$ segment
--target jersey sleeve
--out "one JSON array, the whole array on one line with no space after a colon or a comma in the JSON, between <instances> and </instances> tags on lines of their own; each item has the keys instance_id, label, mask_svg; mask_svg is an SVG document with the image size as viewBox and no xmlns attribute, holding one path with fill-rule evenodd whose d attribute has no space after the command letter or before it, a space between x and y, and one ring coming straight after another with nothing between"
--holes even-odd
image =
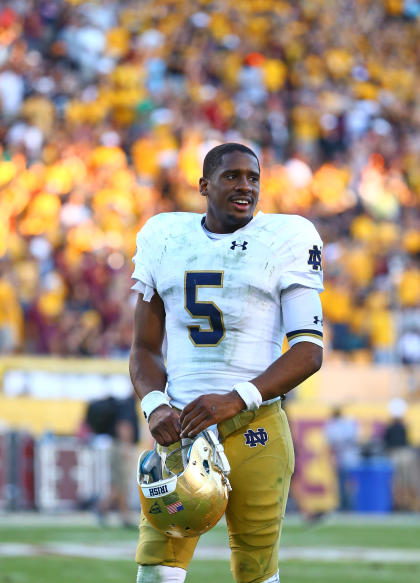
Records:
<instances>
[{"instance_id":1,"label":"jersey sleeve","mask_svg":"<svg viewBox=\"0 0 420 583\"><path fill-rule=\"evenodd\" d=\"M153 227L149 220L139 232L136 239L136 251L133 258L134 268L132 276L134 283L131 289L143 294L145 301L149 301L153 296L156 286L156 282L154 274L154 258L156 245L156 241L153 235Z\"/></svg>"},{"instance_id":2,"label":"jersey sleeve","mask_svg":"<svg viewBox=\"0 0 420 583\"><path fill-rule=\"evenodd\" d=\"M283 321L286 334L290 347L300 342L311 342L323 347L323 326L322 307L319 295L315 289L299 286L292 286L285 290L281 294L281 301Z\"/></svg>"},{"instance_id":3,"label":"jersey sleeve","mask_svg":"<svg viewBox=\"0 0 420 583\"><path fill-rule=\"evenodd\" d=\"M287 289L288 287L297 285L314 289L321 293L323 289L322 251L323 243L318 233L313 224L309 221L300 217L300 219L295 226L295 231L290 240L287 259L284 264L280 278L280 285L282 290Z\"/></svg>"}]
</instances>

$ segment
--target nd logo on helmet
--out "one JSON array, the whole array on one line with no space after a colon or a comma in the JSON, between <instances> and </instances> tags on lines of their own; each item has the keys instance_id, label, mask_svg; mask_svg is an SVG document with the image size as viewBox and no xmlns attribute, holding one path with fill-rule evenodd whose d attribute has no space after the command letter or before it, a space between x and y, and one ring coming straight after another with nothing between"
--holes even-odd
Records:
<instances>
[{"instance_id":1,"label":"nd logo on helmet","mask_svg":"<svg viewBox=\"0 0 420 583\"><path fill-rule=\"evenodd\" d=\"M159 502L155 502L151 507L149 511L150 514L157 514L162 513L162 511L158 503Z\"/></svg>"}]
</instances>

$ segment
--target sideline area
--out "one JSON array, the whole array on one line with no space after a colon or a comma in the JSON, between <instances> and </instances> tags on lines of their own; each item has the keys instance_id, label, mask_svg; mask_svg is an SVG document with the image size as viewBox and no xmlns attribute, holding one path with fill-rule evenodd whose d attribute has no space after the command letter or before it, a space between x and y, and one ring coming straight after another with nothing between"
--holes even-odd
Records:
<instances>
[{"instance_id":1,"label":"sideline area","mask_svg":"<svg viewBox=\"0 0 420 583\"><path fill-rule=\"evenodd\" d=\"M305 544L305 533L314 532L330 527L367 527L380 529L387 528L398 528L417 529L419 525L419 514L368 515L364 514L332 514L313 524L306 523L300 515L292 514L286 519L286 527L303 529L301 537L302 545L287 545L287 534L279 555L281 561L323 562L328 563L339 562L388 563L420 565L420 550L412 548L384 548L380 538L375 539L375 545L354 545L354 539L349 539L349 546L336 541L331 545L326 542L324 547ZM19 541L19 533L7 542L0 542L0 557L26 557L55 556L109 560L133 560L136 543L136 532L134 528L131 535L124 540L115 540L92 544L86 542L45 540L39 543ZM71 528L94 529L97 525L94 514L86 513L39 514L34 512L22 513L0 513L0 528L20 530L37 529ZM201 538L194 557L198 560L229 560L229 550L222 540L226 533L224 519L211 532L212 536L206 535ZM111 513L107 528L103 529L111 536L118 523L118 517ZM133 513L133 524L137 521L138 513Z\"/></svg>"},{"instance_id":2,"label":"sideline area","mask_svg":"<svg viewBox=\"0 0 420 583\"><path fill-rule=\"evenodd\" d=\"M280 561L298 561L337 562L342 561L349 562L354 561L370 563L393 563L420 564L420 551L393 549L381 549L356 547L348 548L322 548L286 547L279 551ZM0 556L6 557L19 556L61 556L109 560L133 560L135 549L135 544L125 544L117 548L113 545L91 545L68 543L55 543L39 545L33 544L8 543L0 544ZM194 560L229 560L229 549L224 547L204 546L200 545L197 549L194 556Z\"/></svg>"}]
</instances>

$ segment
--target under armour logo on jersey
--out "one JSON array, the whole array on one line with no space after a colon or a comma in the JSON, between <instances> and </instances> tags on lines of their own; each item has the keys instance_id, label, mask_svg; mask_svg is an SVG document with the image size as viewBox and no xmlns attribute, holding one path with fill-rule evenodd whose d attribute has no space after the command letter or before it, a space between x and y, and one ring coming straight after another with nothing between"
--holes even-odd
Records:
<instances>
[{"instance_id":1,"label":"under armour logo on jersey","mask_svg":"<svg viewBox=\"0 0 420 583\"><path fill-rule=\"evenodd\" d=\"M313 323L316 324L320 324L322 325L323 323L323 319L317 316L314 316L314 318Z\"/></svg>"},{"instance_id":2,"label":"under armour logo on jersey","mask_svg":"<svg viewBox=\"0 0 420 583\"><path fill-rule=\"evenodd\" d=\"M241 250L246 250L248 242L246 241L245 241L242 243L237 243L236 240L234 241L232 241L232 245L231 245L230 249L233 250L237 247L241 247L243 249Z\"/></svg>"},{"instance_id":3,"label":"under armour logo on jersey","mask_svg":"<svg viewBox=\"0 0 420 583\"><path fill-rule=\"evenodd\" d=\"M251 447L256 447L259 443L264 447L268 439L268 435L264 428L258 428L256 432L250 429L244 434L245 440L246 438L245 444Z\"/></svg>"},{"instance_id":4,"label":"under armour logo on jersey","mask_svg":"<svg viewBox=\"0 0 420 583\"><path fill-rule=\"evenodd\" d=\"M309 257L308 264L311 265L313 270L320 270L322 269L321 264L321 255L322 247L320 250L317 245L314 245L312 249L309 250Z\"/></svg>"}]
</instances>

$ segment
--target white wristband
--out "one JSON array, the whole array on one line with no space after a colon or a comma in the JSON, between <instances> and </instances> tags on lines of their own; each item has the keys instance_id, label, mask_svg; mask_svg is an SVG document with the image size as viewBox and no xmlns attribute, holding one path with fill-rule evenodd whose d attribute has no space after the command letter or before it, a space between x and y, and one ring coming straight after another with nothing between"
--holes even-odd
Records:
<instances>
[{"instance_id":1,"label":"white wristband","mask_svg":"<svg viewBox=\"0 0 420 583\"><path fill-rule=\"evenodd\" d=\"M256 386L250 382L242 382L234 385L233 388L240 396L246 405L246 410L251 410L253 411L259 409L262 402L262 396L260 392Z\"/></svg>"},{"instance_id":2,"label":"white wristband","mask_svg":"<svg viewBox=\"0 0 420 583\"><path fill-rule=\"evenodd\" d=\"M145 395L141 401L141 405L143 413L147 421L148 421L151 414L156 408L162 405L166 405L170 406L168 398L166 394L158 390L154 390Z\"/></svg>"}]
</instances>

